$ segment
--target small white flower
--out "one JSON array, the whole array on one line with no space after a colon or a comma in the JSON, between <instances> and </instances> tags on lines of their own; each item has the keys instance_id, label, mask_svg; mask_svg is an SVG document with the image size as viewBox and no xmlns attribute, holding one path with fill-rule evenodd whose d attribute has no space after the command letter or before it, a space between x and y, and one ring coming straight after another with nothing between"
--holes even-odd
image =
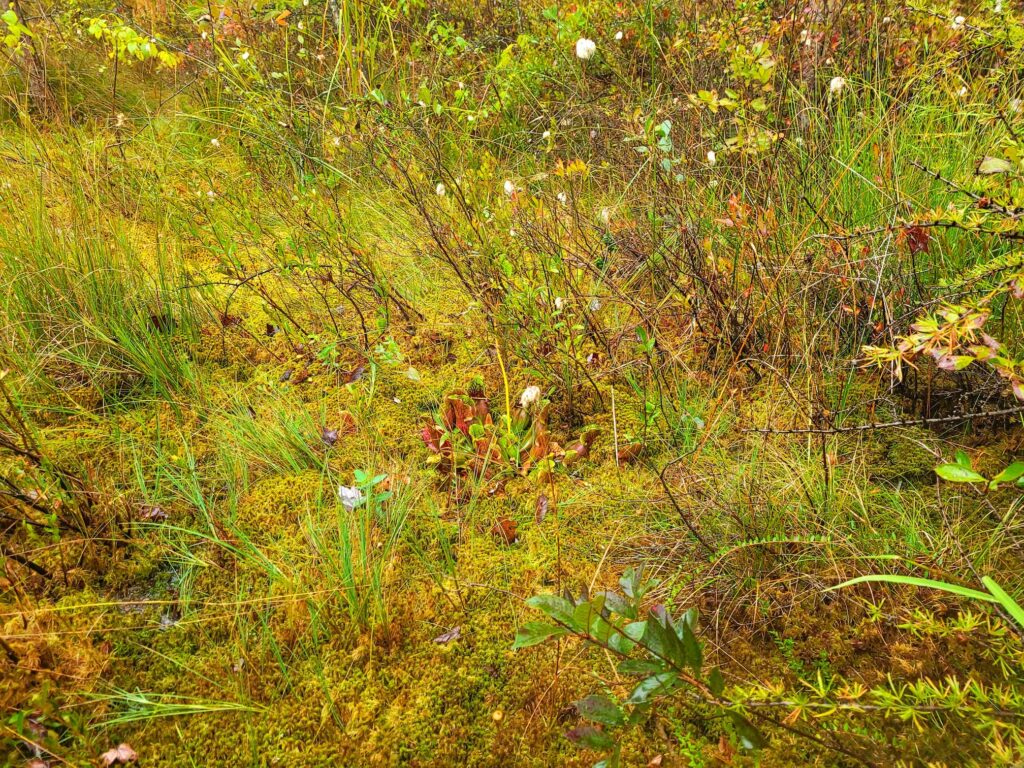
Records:
<instances>
[{"instance_id":1,"label":"small white flower","mask_svg":"<svg viewBox=\"0 0 1024 768\"><path fill-rule=\"evenodd\" d=\"M435 187L435 191L436 195L440 197L444 197L446 193L446 187L444 183L439 182Z\"/></svg>"},{"instance_id":2,"label":"small white flower","mask_svg":"<svg viewBox=\"0 0 1024 768\"><path fill-rule=\"evenodd\" d=\"M556 196L557 201L563 204L567 202L567 195L563 192L559 192Z\"/></svg>"},{"instance_id":3,"label":"small white flower","mask_svg":"<svg viewBox=\"0 0 1024 768\"><path fill-rule=\"evenodd\" d=\"M212 190L208 190L206 193L207 198L211 200L212 200L216 197L216 193Z\"/></svg>"},{"instance_id":4,"label":"small white flower","mask_svg":"<svg viewBox=\"0 0 1024 768\"><path fill-rule=\"evenodd\" d=\"M837 76L832 78L829 84L829 91L831 95L837 94L845 88L846 84L846 79L840 76Z\"/></svg>"},{"instance_id":5,"label":"small white flower","mask_svg":"<svg viewBox=\"0 0 1024 768\"><path fill-rule=\"evenodd\" d=\"M554 305L556 309L560 311L564 309L565 305L565 299L562 297L556 297L554 301Z\"/></svg>"},{"instance_id":6,"label":"small white flower","mask_svg":"<svg viewBox=\"0 0 1024 768\"><path fill-rule=\"evenodd\" d=\"M968 90L966 86L962 86L958 91L958 95L961 99L965 99L968 95Z\"/></svg>"},{"instance_id":7,"label":"small white flower","mask_svg":"<svg viewBox=\"0 0 1024 768\"><path fill-rule=\"evenodd\" d=\"M243 60L248 60L251 54L247 51L241 54L242 61Z\"/></svg>"},{"instance_id":8,"label":"small white flower","mask_svg":"<svg viewBox=\"0 0 1024 768\"><path fill-rule=\"evenodd\" d=\"M884 16L882 20L882 24L890 24L892 20L890 16Z\"/></svg>"},{"instance_id":9,"label":"small white flower","mask_svg":"<svg viewBox=\"0 0 1024 768\"><path fill-rule=\"evenodd\" d=\"M215 147L220 147L220 141L216 138L211 138L210 142L211 146Z\"/></svg>"},{"instance_id":10,"label":"small white flower","mask_svg":"<svg viewBox=\"0 0 1024 768\"><path fill-rule=\"evenodd\" d=\"M601 307L601 301L597 298L593 298L589 303L588 307L591 312L597 312Z\"/></svg>"},{"instance_id":11,"label":"small white flower","mask_svg":"<svg viewBox=\"0 0 1024 768\"><path fill-rule=\"evenodd\" d=\"M577 57L582 60L588 60L596 53L596 44L593 40L584 37L577 40L575 47L575 52Z\"/></svg>"},{"instance_id":12,"label":"small white flower","mask_svg":"<svg viewBox=\"0 0 1024 768\"><path fill-rule=\"evenodd\" d=\"M515 184L510 180L506 179L504 182L503 187L505 194L510 197L514 195L516 191Z\"/></svg>"},{"instance_id":13,"label":"small white flower","mask_svg":"<svg viewBox=\"0 0 1024 768\"><path fill-rule=\"evenodd\" d=\"M961 29L965 26L966 19L963 15L957 15L953 20L951 25L952 29L957 30Z\"/></svg>"},{"instance_id":14,"label":"small white flower","mask_svg":"<svg viewBox=\"0 0 1024 768\"><path fill-rule=\"evenodd\" d=\"M623 33L621 30L615 33L614 39L617 41L621 41L623 38Z\"/></svg>"},{"instance_id":15,"label":"small white flower","mask_svg":"<svg viewBox=\"0 0 1024 768\"><path fill-rule=\"evenodd\" d=\"M358 488L341 485L338 489L338 495L345 509L351 512L365 501L365 497Z\"/></svg>"},{"instance_id":16,"label":"small white flower","mask_svg":"<svg viewBox=\"0 0 1024 768\"><path fill-rule=\"evenodd\" d=\"M608 225L610 221L612 213L610 208L605 207L600 210L600 218L603 224Z\"/></svg>"},{"instance_id":17,"label":"small white flower","mask_svg":"<svg viewBox=\"0 0 1024 768\"><path fill-rule=\"evenodd\" d=\"M551 134L550 130L545 130L542 134L542 139L546 140L550 138Z\"/></svg>"},{"instance_id":18,"label":"small white flower","mask_svg":"<svg viewBox=\"0 0 1024 768\"><path fill-rule=\"evenodd\" d=\"M520 406L524 409L528 409L536 404L540 401L542 392L539 387L535 385L531 385L522 392L520 399Z\"/></svg>"},{"instance_id":19,"label":"small white flower","mask_svg":"<svg viewBox=\"0 0 1024 768\"><path fill-rule=\"evenodd\" d=\"M514 239L517 237L517 233L515 229L510 229L509 232L509 236Z\"/></svg>"},{"instance_id":20,"label":"small white flower","mask_svg":"<svg viewBox=\"0 0 1024 768\"><path fill-rule=\"evenodd\" d=\"M1003 8L1002 7L1002 0L996 0L994 7L994 12L998 14L1002 12Z\"/></svg>"},{"instance_id":21,"label":"small white flower","mask_svg":"<svg viewBox=\"0 0 1024 768\"><path fill-rule=\"evenodd\" d=\"M710 166L714 166L716 163L716 153L712 150L707 151L707 161Z\"/></svg>"}]
</instances>

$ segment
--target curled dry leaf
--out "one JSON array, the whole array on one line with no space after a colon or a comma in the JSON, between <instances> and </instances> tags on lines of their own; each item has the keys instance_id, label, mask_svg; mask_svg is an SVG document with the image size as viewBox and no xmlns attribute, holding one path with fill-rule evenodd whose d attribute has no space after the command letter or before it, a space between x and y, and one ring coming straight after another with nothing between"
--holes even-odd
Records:
<instances>
[{"instance_id":1,"label":"curled dry leaf","mask_svg":"<svg viewBox=\"0 0 1024 768\"><path fill-rule=\"evenodd\" d=\"M357 382L363 377L365 370L365 364L361 363L348 372L343 375L342 379L345 384Z\"/></svg>"},{"instance_id":2,"label":"curled dry leaf","mask_svg":"<svg viewBox=\"0 0 1024 768\"><path fill-rule=\"evenodd\" d=\"M506 517L500 517L491 528L491 535L496 539L499 544L508 545L515 544L518 540L518 533L517 535L518 522Z\"/></svg>"},{"instance_id":3,"label":"curled dry leaf","mask_svg":"<svg viewBox=\"0 0 1024 768\"><path fill-rule=\"evenodd\" d=\"M104 752L100 757L101 764L105 767L115 765L122 765L136 762L138 758L137 754L128 743L121 743L116 747Z\"/></svg>"},{"instance_id":4,"label":"curled dry leaf","mask_svg":"<svg viewBox=\"0 0 1024 768\"><path fill-rule=\"evenodd\" d=\"M339 434L339 429L332 429L325 426L322 429L321 437L324 444L328 447L334 447L338 440Z\"/></svg>"},{"instance_id":5,"label":"curled dry leaf","mask_svg":"<svg viewBox=\"0 0 1024 768\"><path fill-rule=\"evenodd\" d=\"M536 512L535 519L538 524L543 522L547 515L549 508L549 501L547 496L543 493L539 495L536 504Z\"/></svg>"},{"instance_id":6,"label":"curled dry leaf","mask_svg":"<svg viewBox=\"0 0 1024 768\"><path fill-rule=\"evenodd\" d=\"M433 642L437 644L446 644L461 638L461 625L458 625L450 630L434 638Z\"/></svg>"},{"instance_id":7,"label":"curled dry leaf","mask_svg":"<svg viewBox=\"0 0 1024 768\"><path fill-rule=\"evenodd\" d=\"M168 516L166 512L158 505L147 505L142 506L140 513L140 518L144 520L155 521L166 520Z\"/></svg>"}]
</instances>

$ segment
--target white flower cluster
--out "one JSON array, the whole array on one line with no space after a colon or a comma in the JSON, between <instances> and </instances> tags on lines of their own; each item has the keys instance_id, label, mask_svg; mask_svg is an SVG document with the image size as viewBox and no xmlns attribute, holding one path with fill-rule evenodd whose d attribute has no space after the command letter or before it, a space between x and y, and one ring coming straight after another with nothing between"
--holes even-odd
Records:
<instances>
[{"instance_id":1,"label":"white flower cluster","mask_svg":"<svg viewBox=\"0 0 1024 768\"><path fill-rule=\"evenodd\" d=\"M575 47L575 52L577 57L582 60L589 60L596 52L596 44L593 40L584 37L577 40Z\"/></svg>"}]
</instances>

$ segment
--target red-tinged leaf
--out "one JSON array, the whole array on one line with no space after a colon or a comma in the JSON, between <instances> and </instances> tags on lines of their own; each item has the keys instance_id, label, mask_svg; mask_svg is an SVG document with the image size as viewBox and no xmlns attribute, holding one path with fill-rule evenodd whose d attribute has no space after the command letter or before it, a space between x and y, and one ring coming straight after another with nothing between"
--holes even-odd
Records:
<instances>
[{"instance_id":1,"label":"red-tinged leaf","mask_svg":"<svg viewBox=\"0 0 1024 768\"><path fill-rule=\"evenodd\" d=\"M423 426L420 433L422 439L427 448L434 453L441 453L440 441L442 434L440 429L434 423L428 423Z\"/></svg>"},{"instance_id":2,"label":"red-tinged leaf","mask_svg":"<svg viewBox=\"0 0 1024 768\"><path fill-rule=\"evenodd\" d=\"M603 750L612 748L615 743L614 739L602 729L595 726L587 725L581 725L569 731L565 734L569 740L583 747L598 750Z\"/></svg>"},{"instance_id":3,"label":"red-tinged leaf","mask_svg":"<svg viewBox=\"0 0 1024 768\"><path fill-rule=\"evenodd\" d=\"M588 453L596 439L600 434L600 430L595 428L584 431L581 435L581 441Z\"/></svg>"},{"instance_id":4,"label":"red-tinged leaf","mask_svg":"<svg viewBox=\"0 0 1024 768\"><path fill-rule=\"evenodd\" d=\"M512 545L518 541L518 536L517 532L518 524L516 521L506 517L500 517L491 528L491 534L499 544L507 545Z\"/></svg>"},{"instance_id":5,"label":"red-tinged leaf","mask_svg":"<svg viewBox=\"0 0 1024 768\"><path fill-rule=\"evenodd\" d=\"M224 313L220 313L218 317L220 324L225 328L236 327L242 323L241 317Z\"/></svg>"},{"instance_id":6,"label":"red-tinged leaf","mask_svg":"<svg viewBox=\"0 0 1024 768\"><path fill-rule=\"evenodd\" d=\"M638 459L642 452L644 447L643 443L638 441L630 443L620 446L617 452L617 459L620 464L630 463Z\"/></svg>"},{"instance_id":7,"label":"red-tinged leaf","mask_svg":"<svg viewBox=\"0 0 1024 768\"><path fill-rule=\"evenodd\" d=\"M446 403L443 422L448 430L457 429L468 436L469 426L473 419L474 415L472 406L465 402L460 395L451 395L446 398Z\"/></svg>"},{"instance_id":8,"label":"red-tinged leaf","mask_svg":"<svg viewBox=\"0 0 1024 768\"><path fill-rule=\"evenodd\" d=\"M551 452L550 437L546 431L541 430L536 434L534 443L529 452L530 457L536 460L540 460L546 456Z\"/></svg>"},{"instance_id":9,"label":"red-tinged leaf","mask_svg":"<svg viewBox=\"0 0 1024 768\"><path fill-rule=\"evenodd\" d=\"M177 326L177 324L173 316L170 312L155 314L151 314L149 318L149 324L151 329L161 333L169 333L174 331Z\"/></svg>"},{"instance_id":10,"label":"red-tinged leaf","mask_svg":"<svg viewBox=\"0 0 1024 768\"><path fill-rule=\"evenodd\" d=\"M354 434L357 430L356 420L352 413L347 410L343 410L339 416L339 430L341 434L347 435Z\"/></svg>"},{"instance_id":11,"label":"red-tinged leaf","mask_svg":"<svg viewBox=\"0 0 1024 768\"><path fill-rule=\"evenodd\" d=\"M485 423L489 417L489 406L485 397L474 397L474 415L478 422L479 423Z\"/></svg>"},{"instance_id":12,"label":"red-tinged leaf","mask_svg":"<svg viewBox=\"0 0 1024 768\"><path fill-rule=\"evenodd\" d=\"M137 762L138 756L131 746L126 743L121 743L116 747L104 752L100 757L101 764L105 767L116 765L122 765Z\"/></svg>"},{"instance_id":13,"label":"red-tinged leaf","mask_svg":"<svg viewBox=\"0 0 1024 768\"><path fill-rule=\"evenodd\" d=\"M618 704L608 696L594 694L574 703L581 717L593 722L612 727L623 725L625 721L624 713Z\"/></svg>"},{"instance_id":14,"label":"red-tinged leaf","mask_svg":"<svg viewBox=\"0 0 1024 768\"><path fill-rule=\"evenodd\" d=\"M906 228L904 231L906 241L911 254L928 253L931 236L926 227L914 225Z\"/></svg>"}]
</instances>

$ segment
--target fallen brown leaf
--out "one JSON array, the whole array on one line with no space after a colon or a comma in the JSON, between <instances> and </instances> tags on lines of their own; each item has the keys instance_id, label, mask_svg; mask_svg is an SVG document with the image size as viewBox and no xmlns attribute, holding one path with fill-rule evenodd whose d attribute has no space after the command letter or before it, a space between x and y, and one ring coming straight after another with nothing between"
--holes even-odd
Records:
<instances>
[{"instance_id":1,"label":"fallen brown leaf","mask_svg":"<svg viewBox=\"0 0 1024 768\"><path fill-rule=\"evenodd\" d=\"M509 545L516 543L518 540L517 530L518 526L518 522L506 517L500 517L491 528L491 534L500 544Z\"/></svg>"},{"instance_id":2,"label":"fallen brown leaf","mask_svg":"<svg viewBox=\"0 0 1024 768\"><path fill-rule=\"evenodd\" d=\"M539 495L536 504L536 514L535 519L538 524L543 522L547 515L549 508L549 501L547 496L543 493Z\"/></svg>"},{"instance_id":3,"label":"fallen brown leaf","mask_svg":"<svg viewBox=\"0 0 1024 768\"><path fill-rule=\"evenodd\" d=\"M137 754L128 743L121 743L116 747L109 750L100 756L100 760L103 766L122 765L136 762L138 758Z\"/></svg>"}]
</instances>

